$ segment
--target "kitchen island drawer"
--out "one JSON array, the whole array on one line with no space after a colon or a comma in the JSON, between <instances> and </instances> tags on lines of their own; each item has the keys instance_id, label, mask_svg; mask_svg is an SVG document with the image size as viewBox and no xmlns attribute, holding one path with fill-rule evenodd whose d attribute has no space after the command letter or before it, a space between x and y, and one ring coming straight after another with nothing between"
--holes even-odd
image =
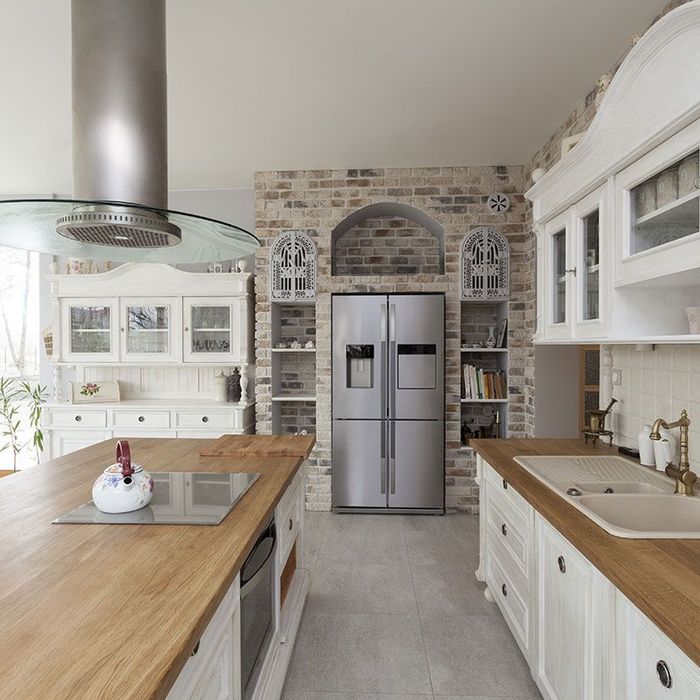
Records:
<instances>
[{"instance_id":1,"label":"kitchen island drawer","mask_svg":"<svg viewBox=\"0 0 700 700\"><path fill-rule=\"evenodd\" d=\"M518 510L512 507L511 503L497 490L490 486L488 492L488 496L484 503L487 532L487 536L493 541L497 542L500 548L504 551L511 561L513 566L520 572L525 579L529 578L531 543L529 519Z\"/></svg>"},{"instance_id":2,"label":"kitchen island drawer","mask_svg":"<svg viewBox=\"0 0 700 700\"><path fill-rule=\"evenodd\" d=\"M170 411L144 411L130 410L128 411L115 411L113 415L113 426L116 428L170 428Z\"/></svg>"},{"instance_id":3,"label":"kitchen island drawer","mask_svg":"<svg viewBox=\"0 0 700 700\"><path fill-rule=\"evenodd\" d=\"M218 429L226 430L241 429L241 415L239 411L223 412L208 412L204 410L199 412L191 411L178 411L176 414L176 427L181 428L204 428L213 430Z\"/></svg>"},{"instance_id":4,"label":"kitchen island drawer","mask_svg":"<svg viewBox=\"0 0 700 700\"><path fill-rule=\"evenodd\" d=\"M276 519L279 536L279 552L281 564L285 562L293 544L301 528L303 513L303 483L299 472L277 506L276 513Z\"/></svg>"},{"instance_id":5,"label":"kitchen island drawer","mask_svg":"<svg viewBox=\"0 0 700 700\"><path fill-rule=\"evenodd\" d=\"M49 424L53 427L106 427L107 423L107 418L106 411L98 410L82 410L78 409L72 410L59 410L49 409Z\"/></svg>"},{"instance_id":6,"label":"kitchen island drawer","mask_svg":"<svg viewBox=\"0 0 700 700\"><path fill-rule=\"evenodd\" d=\"M502 478L494 468L484 461L483 464L483 473L488 483L492 486L494 491L498 492L518 511L524 516L528 518L532 509L525 499L518 493L506 479Z\"/></svg>"}]
</instances>

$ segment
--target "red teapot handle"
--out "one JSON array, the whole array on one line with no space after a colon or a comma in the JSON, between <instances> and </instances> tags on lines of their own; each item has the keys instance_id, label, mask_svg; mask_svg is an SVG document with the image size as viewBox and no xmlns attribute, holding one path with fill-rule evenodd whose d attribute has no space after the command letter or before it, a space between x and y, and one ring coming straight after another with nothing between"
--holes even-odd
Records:
<instances>
[{"instance_id":1,"label":"red teapot handle","mask_svg":"<svg viewBox=\"0 0 700 700\"><path fill-rule=\"evenodd\" d=\"M124 440L118 440L116 447L116 454L117 462L122 466L122 476L125 477L130 476L134 473L134 469L132 467L130 449L128 441Z\"/></svg>"}]
</instances>

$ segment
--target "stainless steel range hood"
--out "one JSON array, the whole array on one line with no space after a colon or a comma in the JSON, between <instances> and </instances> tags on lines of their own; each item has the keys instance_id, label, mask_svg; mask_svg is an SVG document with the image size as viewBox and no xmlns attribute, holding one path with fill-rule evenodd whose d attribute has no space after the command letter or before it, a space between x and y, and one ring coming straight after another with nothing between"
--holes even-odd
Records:
<instances>
[{"instance_id":1,"label":"stainless steel range hood","mask_svg":"<svg viewBox=\"0 0 700 700\"><path fill-rule=\"evenodd\" d=\"M254 235L236 226L204 217L167 210L167 94L165 0L72 0L73 164L73 199L15 200L0 202L0 244L66 256L124 261L192 262L225 260L249 254L260 245Z\"/></svg>"}]
</instances>

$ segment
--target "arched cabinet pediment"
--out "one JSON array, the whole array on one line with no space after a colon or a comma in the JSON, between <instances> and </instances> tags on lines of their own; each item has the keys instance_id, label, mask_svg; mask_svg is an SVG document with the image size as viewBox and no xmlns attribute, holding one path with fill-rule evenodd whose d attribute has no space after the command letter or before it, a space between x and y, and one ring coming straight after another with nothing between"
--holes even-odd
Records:
<instances>
[{"instance_id":1,"label":"arched cabinet pediment","mask_svg":"<svg viewBox=\"0 0 700 700\"><path fill-rule=\"evenodd\" d=\"M305 232L297 230L289 230L281 233L272 244L270 254L271 301L313 301L316 297L316 283L317 279L316 250L314 243Z\"/></svg>"},{"instance_id":2,"label":"arched cabinet pediment","mask_svg":"<svg viewBox=\"0 0 700 700\"><path fill-rule=\"evenodd\" d=\"M461 247L461 296L463 300L480 301L497 301L509 299L509 245L504 236L497 230L487 227L480 227L471 231L464 237Z\"/></svg>"}]
</instances>

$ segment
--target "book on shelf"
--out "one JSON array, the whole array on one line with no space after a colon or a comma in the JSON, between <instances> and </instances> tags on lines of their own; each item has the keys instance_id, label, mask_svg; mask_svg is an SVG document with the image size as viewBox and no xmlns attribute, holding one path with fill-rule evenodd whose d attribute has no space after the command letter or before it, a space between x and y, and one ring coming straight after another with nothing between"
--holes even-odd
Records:
<instances>
[{"instance_id":1,"label":"book on shelf","mask_svg":"<svg viewBox=\"0 0 700 700\"><path fill-rule=\"evenodd\" d=\"M486 400L507 399L507 384L505 371L497 369L479 368L470 364L465 364L463 367L463 398L469 400Z\"/></svg>"}]
</instances>

